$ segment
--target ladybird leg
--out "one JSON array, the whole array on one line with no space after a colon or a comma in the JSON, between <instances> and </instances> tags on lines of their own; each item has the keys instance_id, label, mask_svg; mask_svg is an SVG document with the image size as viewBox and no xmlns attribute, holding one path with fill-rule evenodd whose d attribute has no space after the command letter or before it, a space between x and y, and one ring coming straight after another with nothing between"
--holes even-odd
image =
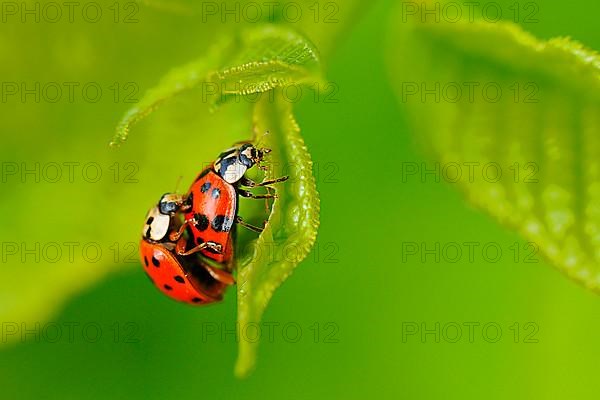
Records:
<instances>
[{"instance_id":1,"label":"ladybird leg","mask_svg":"<svg viewBox=\"0 0 600 400\"><path fill-rule=\"evenodd\" d=\"M216 280L224 284L229 285L234 285L236 282L232 274L224 270L207 265L203 265L207 272Z\"/></svg>"},{"instance_id":2,"label":"ladybird leg","mask_svg":"<svg viewBox=\"0 0 600 400\"><path fill-rule=\"evenodd\" d=\"M246 190L241 189L237 189L237 193L238 192L240 196L247 198L258 199L267 199L275 198L279 197L275 194L254 194Z\"/></svg>"},{"instance_id":3,"label":"ladybird leg","mask_svg":"<svg viewBox=\"0 0 600 400\"><path fill-rule=\"evenodd\" d=\"M245 177L247 176L242 176L242 177L239 182L240 184L240 185L248 187L256 187L256 186L258 183L249 178Z\"/></svg>"},{"instance_id":4,"label":"ladybird leg","mask_svg":"<svg viewBox=\"0 0 600 400\"><path fill-rule=\"evenodd\" d=\"M238 216L236 216L235 222L244 227L250 230L258 233L262 233L263 229L264 228L257 227L253 225L249 224L242 220L242 218Z\"/></svg>"},{"instance_id":5,"label":"ladybird leg","mask_svg":"<svg viewBox=\"0 0 600 400\"><path fill-rule=\"evenodd\" d=\"M186 252L185 247L186 249L187 242L185 238L183 237L182 237L176 242L175 251L178 254L182 254Z\"/></svg>"},{"instance_id":6,"label":"ladybird leg","mask_svg":"<svg viewBox=\"0 0 600 400\"><path fill-rule=\"evenodd\" d=\"M177 231L174 231L169 234L169 237L170 241L175 242L179 241L179 240L182 236L190 222L189 220L186 220Z\"/></svg>"},{"instance_id":7,"label":"ladybird leg","mask_svg":"<svg viewBox=\"0 0 600 400\"><path fill-rule=\"evenodd\" d=\"M192 207L193 199L193 195L194 194L190 193L186 196L183 196L182 202L181 202L179 211L184 212L184 213L189 211Z\"/></svg>"},{"instance_id":8,"label":"ladybird leg","mask_svg":"<svg viewBox=\"0 0 600 400\"><path fill-rule=\"evenodd\" d=\"M263 181L259 183L252 180L251 179L244 176L241 180L240 182L242 186L251 187L249 188L267 186L287 181L289 178L289 176L285 176L275 179Z\"/></svg>"},{"instance_id":9,"label":"ladybird leg","mask_svg":"<svg viewBox=\"0 0 600 400\"><path fill-rule=\"evenodd\" d=\"M182 247L179 245L182 240L178 241L176 251L178 255L183 256L188 256L192 254L196 253L202 250L209 248L219 254L222 254L222 246L213 242L204 242L189 250L184 252L185 242Z\"/></svg>"},{"instance_id":10,"label":"ladybird leg","mask_svg":"<svg viewBox=\"0 0 600 400\"><path fill-rule=\"evenodd\" d=\"M259 183L258 186L269 186L274 184L281 183L286 181L291 177L287 176L282 176L282 177L270 180L267 180Z\"/></svg>"},{"instance_id":11,"label":"ladybird leg","mask_svg":"<svg viewBox=\"0 0 600 400\"><path fill-rule=\"evenodd\" d=\"M185 201L181 203L179 211L180 210L182 212L186 212L190 210L192 206L189 202L188 204L187 197Z\"/></svg>"}]
</instances>

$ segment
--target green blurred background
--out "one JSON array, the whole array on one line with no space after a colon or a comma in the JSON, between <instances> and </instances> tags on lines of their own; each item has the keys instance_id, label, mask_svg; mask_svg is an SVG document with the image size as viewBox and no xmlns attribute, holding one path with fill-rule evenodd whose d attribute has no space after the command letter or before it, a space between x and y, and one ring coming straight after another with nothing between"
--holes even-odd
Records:
<instances>
[{"instance_id":1,"label":"green blurred background","mask_svg":"<svg viewBox=\"0 0 600 400\"><path fill-rule=\"evenodd\" d=\"M276 293L264 319L278 324L295 323L303 329L298 343L287 340L277 328L272 342L262 339L256 372L245 380L235 379L232 372L238 346L231 334L221 337L222 326L234 328L236 307L234 290L220 306L197 309L179 305L159 295L136 265L115 265L107 269L115 272L67 302L61 312L47 315L55 323L99 323L103 335L95 344L83 339L78 328L72 344L64 338L56 343L36 342L31 334L24 343L13 343L0 351L0 386L3 399L199 398L284 399L367 398L595 398L599 390L595 369L599 358L599 299L544 263L515 263L507 256L497 263L469 262L402 261L400 249L402 242L496 242L504 249L526 242L467 205L450 184L401 180L397 163L425 161L408 127L404 113L390 87L382 46L388 31L394 1L379 1L364 9L355 25L345 31L326 60L327 78L339 87L338 103L314 103L309 95L294 110L314 160L321 168L317 181L323 205L317 249ZM140 220L156 196L173 188L179 174L190 180L196 165L245 133L243 123L209 141L211 118L227 120L227 114L210 118L181 98L175 100L133 132L131 140L116 154L105 147L120 116L130 105L104 98L99 102L2 102L1 107L3 161L32 162L101 160L103 167L134 160L139 166L138 183L118 188L123 194L113 203L113 184L100 189L80 181L70 184L2 183L2 240L62 241L113 229L95 227L111 223L134 243L140 227L129 222ZM61 81L136 82L143 92L170 68L200 56L217 32L200 24L197 17L178 15L141 4L137 24L1 24L2 81ZM600 32L597 28L598 3L580 0L567 3L547 0L539 4L538 23L521 25L542 39L567 34L594 49L600 49ZM463 338L456 343L416 335L403 339L403 324L462 324L470 322L499 324L504 332L497 344L485 340L478 328L471 344L463 327ZM9 280L12 291L45 305L43 290L51 270L21 277L38 282L32 290L21 289L19 279ZM524 330L516 344L510 327L517 323L522 329L529 321L537 326L536 343L524 343ZM96 206L111 213L80 221L81 210ZM133 340L114 340L114 323L131 334ZM21 214L37 215L38 224L20 226ZM29 268L18 260L1 264L4 270ZM170 170L155 183L153 173L161 168ZM168 136L156 136L173 124L179 128ZM218 327L219 333L206 336L207 327ZM90 272L90 283L106 273ZM194 159L197 145L203 146L200 160ZM197 139L187 142L188 132L196 132ZM71 282L63 290L79 292ZM97 268L89 263L73 267ZM500 1L506 9L513 2ZM315 341L315 326L321 334Z\"/></svg>"}]
</instances>

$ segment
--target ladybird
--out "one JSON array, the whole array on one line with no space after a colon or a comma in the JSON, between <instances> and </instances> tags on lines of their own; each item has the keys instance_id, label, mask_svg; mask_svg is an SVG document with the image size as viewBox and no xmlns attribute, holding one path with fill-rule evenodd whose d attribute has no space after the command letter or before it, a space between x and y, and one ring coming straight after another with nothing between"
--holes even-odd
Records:
<instances>
[{"instance_id":1,"label":"ladybird","mask_svg":"<svg viewBox=\"0 0 600 400\"><path fill-rule=\"evenodd\" d=\"M227 286L234 282L228 271L221 271L207 265L196 257L183 257L175 253L176 244L170 239L171 234L178 229L182 221L177 217L183 206L183 196L172 194L166 194L161 199L158 204L148 212L142 233L142 239L140 245L140 257L146 273L154 285L167 296L178 301L196 305L203 305L220 301Z\"/></svg>"},{"instance_id":2,"label":"ladybird","mask_svg":"<svg viewBox=\"0 0 600 400\"><path fill-rule=\"evenodd\" d=\"M270 151L269 149L259 149L247 141L237 146L223 152L212 165L201 172L190 188L185 201L184 222L177 234L173 235L172 239L177 240L176 253L182 256L186 256L199 252L204 256L229 267L233 259L233 234L236 223L260 234L262 228L247 224L238 214L238 202L239 196L255 199L263 199L274 198L276 194L254 194L246 189L258 187L269 187L274 184L286 181L288 176L257 183L245 176L246 172L255 165L259 165ZM184 230L188 230L188 238L182 237Z\"/></svg>"}]
</instances>

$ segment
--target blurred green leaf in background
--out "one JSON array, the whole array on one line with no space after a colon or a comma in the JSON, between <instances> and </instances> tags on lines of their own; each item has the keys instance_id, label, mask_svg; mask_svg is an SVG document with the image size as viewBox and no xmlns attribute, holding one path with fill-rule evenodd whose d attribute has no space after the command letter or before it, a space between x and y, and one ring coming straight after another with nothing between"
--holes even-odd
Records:
<instances>
[{"instance_id":1,"label":"blurred green leaf in background","mask_svg":"<svg viewBox=\"0 0 600 400\"><path fill-rule=\"evenodd\" d=\"M477 20L461 19L400 24L390 40L390 71L401 103L409 109L417 135L431 150L441 165L472 166L474 173L464 174L456 179L470 202L484 209L502 223L515 229L539 248L544 256L568 275L596 291L600 286L599 161L600 59L596 53L567 38L540 41L511 22L489 23L482 18ZM404 18L405 5L393 20Z\"/></svg>"}]
</instances>

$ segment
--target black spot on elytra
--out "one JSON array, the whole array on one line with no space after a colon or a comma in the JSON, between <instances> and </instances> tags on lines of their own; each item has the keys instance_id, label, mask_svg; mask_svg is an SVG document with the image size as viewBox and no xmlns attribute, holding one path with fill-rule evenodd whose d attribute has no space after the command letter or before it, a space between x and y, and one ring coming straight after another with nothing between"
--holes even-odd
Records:
<instances>
[{"instance_id":1,"label":"black spot on elytra","mask_svg":"<svg viewBox=\"0 0 600 400\"><path fill-rule=\"evenodd\" d=\"M202 193L206 193L211 187L211 183L209 182L205 182L201 187L201 189L200 189Z\"/></svg>"},{"instance_id":2,"label":"black spot on elytra","mask_svg":"<svg viewBox=\"0 0 600 400\"><path fill-rule=\"evenodd\" d=\"M165 287L163 288L167 290L170 291L172 290L172 287L166 284L162 286Z\"/></svg>"},{"instance_id":3,"label":"black spot on elytra","mask_svg":"<svg viewBox=\"0 0 600 400\"><path fill-rule=\"evenodd\" d=\"M152 255L152 259L151 260L153 265L158 268L159 266L160 268L160 261L153 256Z\"/></svg>"},{"instance_id":4,"label":"black spot on elytra","mask_svg":"<svg viewBox=\"0 0 600 400\"><path fill-rule=\"evenodd\" d=\"M174 277L174 280L178 282L179 283L183 283L185 282L183 277L182 277L178 275Z\"/></svg>"},{"instance_id":5,"label":"black spot on elytra","mask_svg":"<svg viewBox=\"0 0 600 400\"><path fill-rule=\"evenodd\" d=\"M207 229L209 225L209 221L207 216L203 214L195 214L194 216L194 220L196 228L200 231L203 231Z\"/></svg>"},{"instance_id":6,"label":"black spot on elytra","mask_svg":"<svg viewBox=\"0 0 600 400\"><path fill-rule=\"evenodd\" d=\"M195 303L201 303L202 301L202 299L196 297L192 299L192 302Z\"/></svg>"},{"instance_id":7,"label":"black spot on elytra","mask_svg":"<svg viewBox=\"0 0 600 400\"><path fill-rule=\"evenodd\" d=\"M196 241L197 245L199 245L205 242L204 241L202 238L198 237L197 236Z\"/></svg>"},{"instance_id":8,"label":"black spot on elytra","mask_svg":"<svg viewBox=\"0 0 600 400\"><path fill-rule=\"evenodd\" d=\"M220 232L228 232L230 231L233 224L233 220L230 218L224 215L217 215L213 220L211 224L212 227L215 231Z\"/></svg>"},{"instance_id":9,"label":"black spot on elytra","mask_svg":"<svg viewBox=\"0 0 600 400\"><path fill-rule=\"evenodd\" d=\"M214 188L212 191L211 195L213 199L218 199L220 196L221 192L218 188Z\"/></svg>"},{"instance_id":10,"label":"black spot on elytra","mask_svg":"<svg viewBox=\"0 0 600 400\"><path fill-rule=\"evenodd\" d=\"M144 263L147 268L149 265L149 264L148 260L146 256L144 256Z\"/></svg>"}]
</instances>

